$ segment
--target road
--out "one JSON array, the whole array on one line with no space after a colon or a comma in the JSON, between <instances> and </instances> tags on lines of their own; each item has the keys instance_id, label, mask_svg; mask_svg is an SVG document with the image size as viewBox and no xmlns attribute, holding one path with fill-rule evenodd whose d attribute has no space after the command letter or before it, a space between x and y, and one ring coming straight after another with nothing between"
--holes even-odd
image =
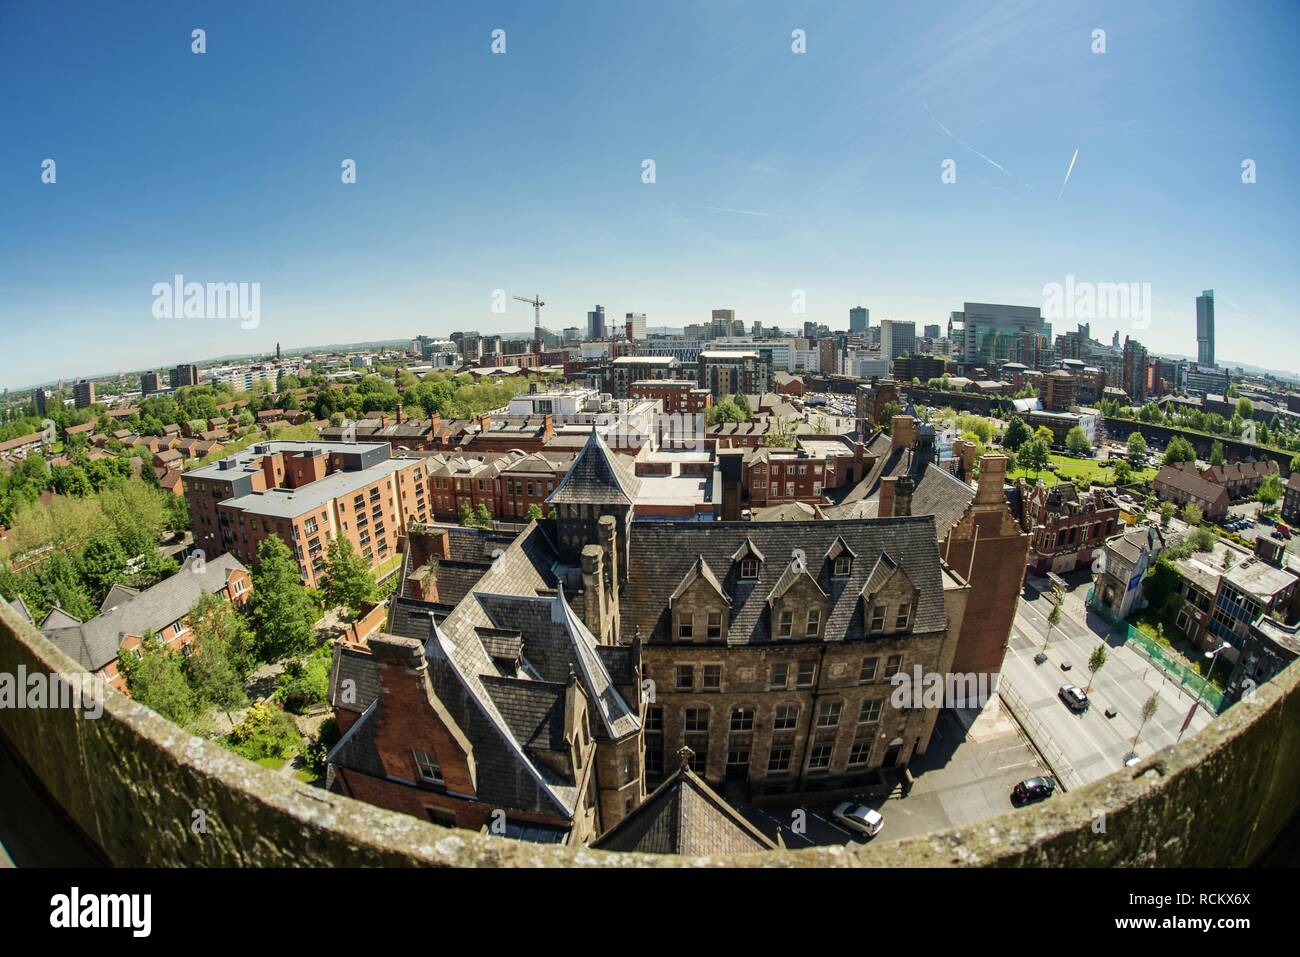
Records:
<instances>
[{"instance_id":1,"label":"road","mask_svg":"<svg viewBox=\"0 0 1300 957\"><path fill-rule=\"evenodd\" d=\"M1141 723L1141 707L1154 691L1160 695L1157 713L1145 725L1135 751L1142 758L1178 740L1179 730L1196 699L1135 651L1119 643L1117 634L1093 632L1080 594L1067 593L1062 617L1047 646L1047 661L1036 665L1034 659L1048 632L1049 599L1038 593L1031 600L1021 599L1001 677L1009 702L1026 731L1067 788L1077 787L1120 769ZM1069 710L1057 695L1062 683L1088 686L1087 660L1101 641L1107 641L1107 662L1092 680L1090 709L1081 716ZM1213 720L1207 710L1197 707L1186 735L1195 733ZM1113 706L1119 713L1113 718L1106 718L1104 711ZM1106 624L1093 615L1098 628ZM1067 672L1061 665L1067 661L1072 667Z\"/></svg>"}]
</instances>

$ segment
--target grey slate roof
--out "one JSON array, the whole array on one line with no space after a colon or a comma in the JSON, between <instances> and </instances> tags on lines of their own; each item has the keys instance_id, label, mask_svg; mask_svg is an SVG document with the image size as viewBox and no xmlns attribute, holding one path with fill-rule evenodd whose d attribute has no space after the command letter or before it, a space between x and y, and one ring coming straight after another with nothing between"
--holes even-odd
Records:
<instances>
[{"instance_id":1,"label":"grey slate roof","mask_svg":"<svg viewBox=\"0 0 1300 957\"><path fill-rule=\"evenodd\" d=\"M776 845L751 824L687 767L683 764L635 809L592 844L594 848L611 851L692 855L733 854L776 849Z\"/></svg>"},{"instance_id":2,"label":"grey slate roof","mask_svg":"<svg viewBox=\"0 0 1300 957\"><path fill-rule=\"evenodd\" d=\"M593 429L582 449L562 481L546 500L548 505L560 503L577 504L615 504L632 505L640 488L640 480L634 475L634 466L622 460L626 457L611 452L597 430Z\"/></svg>"},{"instance_id":3,"label":"grey slate roof","mask_svg":"<svg viewBox=\"0 0 1300 957\"><path fill-rule=\"evenodd\" d=\"M202 574L192 571L193 561L187 562L178 572L154 586L120 603L114 608L83 623L58 626L42 624L42 632L57 646L89 671L96 671L116 659L121 641L129 635L139 636L150 630L158 631L183 617L202 594L215 592L225 587L229 571L235 570L248 571L232 553L225 553L208 561Z\"/></svg>"},{"instance_id":4,"label":"grey slate roof","mask_svg":"<svg viewBox=\"0 0 1300 957\"><path fill-rule=\"evenodd\" d=\"M638 627L644 641L671 641L670 596L701 555L732 600L727 640L730 645L772 641L767 598L789 567L793 548L802 549L808 558L808 571L828 598L824 632L827 641L859 639L867 636L858 596L883 555L897 564L919 592L914 621L915 633L938 632L946 627L942 577L933 516L827 522L725 522L705 523L633 522L627 588L620 603L622 635L635 634ZM756 581L741 581L739 563L732 559L747 536L765 555ZM832 578L833 562L824 558L837 537L841 537L856 555L848 578Z\"/></svg>"}]
</instances>

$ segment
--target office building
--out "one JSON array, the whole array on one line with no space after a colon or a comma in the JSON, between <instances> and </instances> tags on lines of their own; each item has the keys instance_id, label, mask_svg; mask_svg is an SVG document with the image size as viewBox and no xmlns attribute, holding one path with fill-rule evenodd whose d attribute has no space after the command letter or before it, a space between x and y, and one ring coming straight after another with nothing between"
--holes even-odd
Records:
<instances>
[{"instance_id":1,"label":"office building","mask_svg":"<svg viewBox=\"0 0 1300 957\"><path fill-rule=\"evenodd\" d=\"M881 357L891 360L907 355L911 355L915 351L916 345L915 323L892 320L883 320L880 325L881 333L881 342L880 351Z\"/></svg>"},{"instance_id":2,"label":"office building","mask_svg":"<svg viewBox=\"0 0 1300 957\"><path fill-rule=\"evenodd\" d=\"M84 409L89 407L95 403L95 383L82 380L77 380L73 387L74 406L78 409Z\"/></svg>"},{"instance_id":3,"label":"office building","mask_svg":"<svg viewBox=\"0 0 1300 957\"><path fill-rule=\"evenodd\" d=\"M870 324L869 319L869 311L866 307L856 306L849 310L850 321L849 326L850 333L865 333L868 329Z\"/></svg>"},{"instance_id":4,"label":"office building","mask_svg":"<svg viewBox=\"0 0 1300 957\"><path fill-rule=\"evenodd\" d=\"M604 306L596 305L594 310L587 313L588 341L605 340L607 333L605 323L605 317Z\"/></svg>"},{"instance_id":5,"label":"office building","mask_svg":"<svg viewBox=\"0 0 1300 957\"><path fill-rule=\"evenodd\" d=\"M197 366L193 364L180 364L170 371L170 383L172 390L182 387L199 385L199 376Z\"/></svg>"},{"instance_id":6,"label":"office building","mask_svg":"<svg viewBox=\"0 0 1300 957\"><path fill-rule=\"evenodd\" d=\"M647 338L645 313L630 312L626 314L626 338L633 341L645 340Z\"/></svg>"},{"instance_id":7,"label":"office building","mask_svg":"<svg viewBox=\"0 0 1300 957\"><path fill-rule=\"evenodd\" d=\"M1215 366L1214 296L1214 290L1206 290L1196 300L1197 341L1198 345L1198 365L1210 367Z\"/></svg>"}]
</instances>

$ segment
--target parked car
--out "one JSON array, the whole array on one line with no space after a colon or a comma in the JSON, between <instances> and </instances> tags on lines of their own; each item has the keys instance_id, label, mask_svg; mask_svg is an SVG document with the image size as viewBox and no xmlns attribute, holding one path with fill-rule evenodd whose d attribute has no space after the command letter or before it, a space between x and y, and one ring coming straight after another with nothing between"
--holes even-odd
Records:
<instances>
[{"instance_id":1,"label":"parked car","mask_svg":"<svg viewBox=\"0 0 1300 957\"><path fill-rule=\"evenodd\" d=\"M1065 684L1060 687L1058 694L1062 701L1073 711L1077 713L1082 713L1089 709L1089 701L1087 695L1081 688L1072 684Z\"/></svg>"},{"instance_id":2,"label":"parked car","mask_svg":"<svg viewBox=\"0 0 1300 957\"><path fill-rule=\"evenodd\" d=\"M1012 800L1016 804L1045 799L1053 794L1057 786L1051 777L1039 776L1024 780L1015 785L1012 792Z\"/></svg>"},{"instance_id":3,"label":"parked car","mask_svg":"<svg viewBox=\"0 0 1300 957\"><path fill-rule=\"evenodd\" d=\"M833 818L848 828L868 837L873 837L879 833L883 827L883 816L878 812L864 805L844 801L833 810Z\"/></svg>"}]
</instances>

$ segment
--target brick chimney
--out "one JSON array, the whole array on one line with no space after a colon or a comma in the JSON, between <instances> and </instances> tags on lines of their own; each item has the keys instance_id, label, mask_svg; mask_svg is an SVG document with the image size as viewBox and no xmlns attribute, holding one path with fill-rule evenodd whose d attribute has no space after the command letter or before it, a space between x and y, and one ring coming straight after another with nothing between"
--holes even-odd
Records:
<instances>
[{"instance_id":1,"label":"brick chimney","mask_svg":"<svg viewBox=\"0 0 1300 957\"><path fill-rule=\"evenodd\" d=\"M383 428L387 427L389 424L389 418L387 412L381 412L379 416L380 427Z\"/></svg>"},{"instance_id":2,"label":"brick chimney","mask_svg":"<svg viewBox=\"0 0 1300 957\"><path fill-rule=\"evenodd\" d=\"M915 445L916 437L916 420L906 415L899 415L891 418L891 451L897 450L901 448L910 448Z\"/></svg>"},{"instance_id":3,"label":"brick chimney","mask_svg":"<svg viewBox=\"0 0 1300 957\"><path fill-rule=\"evenodd\" d=\"M980 467L975 505L999 505L1004 503L1004 486L1008 461L1006 455L996 454L987 454L980 458Z\"/></svg>"},{"instance_id":4,"label":"brick chimney","mask_svg":"<svg viewBox=\"0 0 1300 957\"><path fill-rule=\"evenodd\" d=\"M895 490L897 482L896 477L884 477L881 481L878 502L878 516L884 518L893 517L896 497Z\"/></svg>"},{"instance_id":5,"label":"brick chimney","mask_svg":"<svg viewBox=\"0 0 1300 957\"><path fill-rule=\"evenodd\" d=\"M915 488L915 481L910 475L905 475L898 478L896 486L893 507L893 513L895 517L903 517L911 515L912 496Z\"/></svg>"},{"instance_id":6,"label":"brick chimney","mask_svg":"<svg viewBox=\"0 0 1300 957\"><path fill-rule=\"evenodd\" d=\"M403 420L403 405L399 402L396 407L396 424L402 424Z\"/></svg>"}]
</instances>

